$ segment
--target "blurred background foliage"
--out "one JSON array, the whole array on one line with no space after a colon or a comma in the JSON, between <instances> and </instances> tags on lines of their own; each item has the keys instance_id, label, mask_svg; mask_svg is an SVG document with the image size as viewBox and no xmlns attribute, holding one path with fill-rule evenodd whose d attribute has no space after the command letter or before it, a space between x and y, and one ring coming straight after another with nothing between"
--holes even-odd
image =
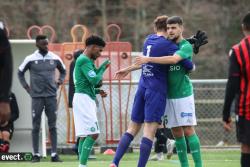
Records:
<instances>
[{"instance_id":1,"label":"blurred background foliage","mask_svg":"<svg viewBox=\"0 0 250 167\"><path fill-rule=\"evenodd\" d=\"M72 41L70 34L70 29L76 24L82 24L87 26L91 32L99 35L104 36L105 27L109 24L114 23L119 25L122 28L121 41L128 41L132 43L133 47L133 51L140 51L146 35L153 32L152 23L156 16L165 14L169 16L176 15L183 17L185 24L185 31L184 36L188 37L196 33L198 29L206 31L209 37L209 43L201 49L199 54L194 56L194 61L198 70L191 74L191 79L226 78L227 76L228 60L227 56L231 46L239 42L243 36L241 29L241 19L249 9L249 0L157 0L67 0L0 0L0 19L5 21L10 31L10 39L26 39L26 31L32 25L51 25L56 31L56 42L67 42Z\"/></svg>"}]
</instances>

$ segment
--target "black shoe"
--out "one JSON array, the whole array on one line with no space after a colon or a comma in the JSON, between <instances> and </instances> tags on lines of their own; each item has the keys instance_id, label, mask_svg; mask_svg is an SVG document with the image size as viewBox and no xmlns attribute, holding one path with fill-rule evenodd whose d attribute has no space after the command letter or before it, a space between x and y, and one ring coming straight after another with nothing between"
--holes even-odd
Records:
<instances>
[{"instance_id":1,"label":"black shoe","mask_svg":"<svg viewBox=\"0 0 250 167\"><path fill-rule=\"evenodd\" d=\"M40 162L40 156L36 155L34 155L32 159L32 163Z\"/></svg>"},{"instance_id":2,"label":"black shoe","mask_svg":"<svg viewBox=\"0 0 250 167\"><path fill-rule=\"evenodd\" d=\"M51 162L63 162L59 157L57 154L55 156L51 157Z\"/></svg>"}]
</instances>

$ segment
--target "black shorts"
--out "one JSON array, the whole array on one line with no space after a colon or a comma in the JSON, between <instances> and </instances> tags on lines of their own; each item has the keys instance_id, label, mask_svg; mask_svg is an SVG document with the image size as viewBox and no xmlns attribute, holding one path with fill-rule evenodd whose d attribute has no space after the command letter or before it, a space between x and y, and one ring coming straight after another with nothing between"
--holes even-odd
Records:
<instances>
[{"instance_id":1,"label":"black shorts","mask_svg":"<svg viewBox=\"0 0 250 167\"><path fill-rule=\"evenodd\" d=\"M250 121L245 119L244 117L240 117L239 115L239 119L236 119L236 131L237 139L240 143L248 145L250 145Z\"/></svg>"},{"instance_id":2,"label":"black shorts","mask_svg":"<svg viewBox=\"0 0 250 167\"><path fill-rule=\"evenodd\" d=\"M11 139L13 134L14 128L13 123L11 123L9 122L6 126L0 127L0 128L1 133L2 131L6 131L10 133L10 139Z\"/></svg>"}]
</instances>

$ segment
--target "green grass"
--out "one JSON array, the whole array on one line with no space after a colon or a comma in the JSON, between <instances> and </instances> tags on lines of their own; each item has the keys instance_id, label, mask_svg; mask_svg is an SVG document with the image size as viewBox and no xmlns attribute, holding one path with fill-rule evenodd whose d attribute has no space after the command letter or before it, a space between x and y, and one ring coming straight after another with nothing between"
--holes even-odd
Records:
<instances>
[{"instance_id":1,"label":"green grass","mask_svg":"<svg viewBox=\"0 0 250 167\"><path fill-rule=\"evenodd\" d=\"M204 167L240 167L240 152L238 151L219 151L221 150L212 151L208 150L210 151L203 151L202 157L203 159ZM0 162L0 167L14 167L12 166L19 167L78 167L78 161L76 160L76 156L70 155L61 155L60 157L65 162L61 163L53 163L49 162L50 158L42 159L43 160L39 163L23 162ZM88 167L108 167L112 159L112 156L99 154L96 154L97 158L98 159L92 160L91 159L88 163ZM176 154L174 154L171 160L157 161L149 161L147 167L180 167L178 160L178 158ZM125 155L121 162L119 167L135 167L137 166L137 162L139 155L138 153L130 153ZM189 157L190 167L194 167L194 165L192 161L192 158L189 154Z\"/></svg>"}]
</instances>

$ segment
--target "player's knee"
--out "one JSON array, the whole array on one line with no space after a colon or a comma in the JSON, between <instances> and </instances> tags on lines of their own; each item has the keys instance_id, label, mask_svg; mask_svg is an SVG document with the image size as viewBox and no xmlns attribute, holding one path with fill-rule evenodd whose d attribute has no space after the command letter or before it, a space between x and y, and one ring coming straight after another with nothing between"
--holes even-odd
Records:
<instances>
[{"instance_id":1,"label":"player's knee","mask_svg":"<svg viewBox=\"0 0 250 167\"><path fill-rule=\"evenodd\" d=\"M10 136L10 132L8 131L3 131L2 134L3 139L4 138L8 138L9 140Z\"/></svg>"},{"instance_id":2,"label":"player's knee","mask_svg":"<svg viewBox=\"0 0 250 167\"><path fill-rule=\"evenodd\" d=\"M130 122L127 132L128 133L132 135L132 136L136 136L139 131L141 128L141 124L133 122Z\"/></svg>"},{"instance_id":3,"label":"player's knee","mask_svg":"<svg viewBox=\"0 0 250 167\"><path fill-rule=\"evenodd\" d=\"M194 127L190 126L186 127L184 129L184 135L188 137L189 136L193 136L191 135L195 134L195 132Z\"/></svg>"},{"instance_id":4,"label":"player's knee","mask_svg":"<svg viewBox=\"0 0 250 167\"><path fill-rule=\"evenodd\" d=\"M179 138L184 136L184 133L182 127L176 127L171 129L172 133L175 138Z\"/></svg>"},{"instance_id":5,"label":"player's knee","mask_svg":"<svg viewBox=\"0 0 250 167\"><path fill-rule=\"evenodd\" d=\"M99 136L99 134L94 134L90 136L94 139L92 140L97 140L97 139Z\"/></svg>"},{"instance_id":6,"label":"player's knee","mask_svg":"<svg viewBox=\"0 0 250 167\"><path fill-rule=\"evenodd\" d=\"M136 136L138 132L137 131L136 129L130 128L126 131L126 132L132 135L132 136Z\"/></svg>"},{"instance_id":7,"label":"player's knee","mask_svg":"<svg viewBox=\"0 0 250 167\"><path fill-rule=\"evenodd\" d=\"M155 133L152 131L147 131L144 129L143 137L145 137L153 141L155 136Z\"/></svg>"},{"instance_id":8,"label":"player's knee","mask_svg":"<svg viewBox=\"0 0 250 167\"><path fill-rule=\"evenodd\" d=\"M154 139L157 128L157 126L155 126L152 124L147 124L144 126L143 135L143 136L153 141Z\"/></svg>"}]
</instances>

